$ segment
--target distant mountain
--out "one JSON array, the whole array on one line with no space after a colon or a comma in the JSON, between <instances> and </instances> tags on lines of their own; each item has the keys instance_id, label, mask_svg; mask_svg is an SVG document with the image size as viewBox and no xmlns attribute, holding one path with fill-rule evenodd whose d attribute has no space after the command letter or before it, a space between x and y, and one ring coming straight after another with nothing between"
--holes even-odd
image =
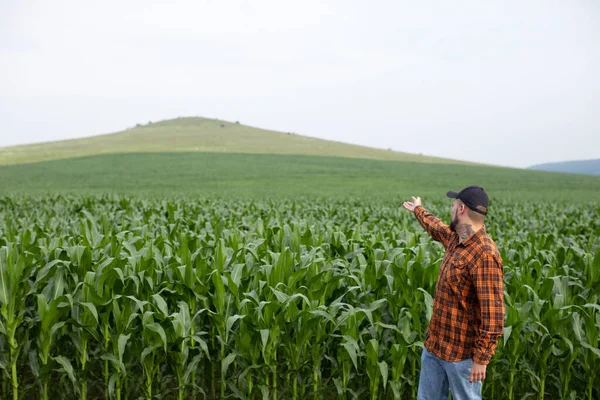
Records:
<instances>
[{"instance_id":1,"label":"distant mountain","mask_svg":"<svg viewBox=\"0 0 600 400\"><path fill-rule=\"evenodd\" d=\"M600 159L593 159L591 160L583 160L548 163L531 166L527 169L555 172L574 173L579 174L596 175L600 175Z\"/></svg>"}]
</instances>

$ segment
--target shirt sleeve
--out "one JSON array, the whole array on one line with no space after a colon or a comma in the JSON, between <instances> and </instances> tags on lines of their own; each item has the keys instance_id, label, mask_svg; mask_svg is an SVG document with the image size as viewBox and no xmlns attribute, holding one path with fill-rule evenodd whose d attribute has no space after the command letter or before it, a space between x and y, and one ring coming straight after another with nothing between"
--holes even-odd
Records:
<instances>
[{"instance_id":1,"label":"shirt sleeve","mask_svg":"<svg viewBox=\"0 0 600 400\"><path fill-rule=\"evenodd\" d=\"M451 240L452 232L449 226L443 223L441 220L430 213L422 206L418 206L413 210L416 216L418 221L433 239L443 244L446 249Z\"/></svg>"},{"instance_id":2,"label":"shirt sleeve","mask_svg":"<svg viewBox=\"0 0 600 400\"><path fill-rule=\"evenodd\" d=\"M504 297L502 264L493 255L485 255L479 264L472 269L471 273L480 307L481 311L481 325L479 330L480 334L476 339L473 360L481 364L488 364L492 357L497 346L497 341L503 332L504 324Z\"/></svg>"}]
</instances>

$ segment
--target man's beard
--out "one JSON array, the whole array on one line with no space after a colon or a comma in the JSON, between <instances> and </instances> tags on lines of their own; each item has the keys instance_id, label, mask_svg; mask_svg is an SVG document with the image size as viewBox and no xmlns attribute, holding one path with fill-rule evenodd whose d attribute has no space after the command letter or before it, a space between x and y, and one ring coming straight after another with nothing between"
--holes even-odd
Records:
<instances>
[{"instance_id":1,"label":"man's beard","mask_svg":"<svg viewBox=\"0 0 600 400\"><path fill-rule=\"evenodd\" d=\"M459 222L457 217L450 217L452 218L450 226L451 231L456 232L456 228Z\"/></svg>"}]
</instances>

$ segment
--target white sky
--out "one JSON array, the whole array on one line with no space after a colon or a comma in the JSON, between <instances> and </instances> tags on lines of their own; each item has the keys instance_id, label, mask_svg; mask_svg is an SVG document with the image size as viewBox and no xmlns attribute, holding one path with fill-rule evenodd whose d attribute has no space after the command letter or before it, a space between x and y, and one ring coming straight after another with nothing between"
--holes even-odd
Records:
<instances>
[{"instance_id":1,"label":"white sky","mask_svg":"<svg viewBox=\"0 0 600 400\"><path fill-rule=\"evenodd\" d=\"M600 158L600 4L597 0L543 1L316 1L257 0L135 1L48 1L0 0L0 146L63 139L117 131L140 123L183 116L200 116L236 121L253 126L395 150L519 167L550 161Z\"/></svg>"}]
</instances>

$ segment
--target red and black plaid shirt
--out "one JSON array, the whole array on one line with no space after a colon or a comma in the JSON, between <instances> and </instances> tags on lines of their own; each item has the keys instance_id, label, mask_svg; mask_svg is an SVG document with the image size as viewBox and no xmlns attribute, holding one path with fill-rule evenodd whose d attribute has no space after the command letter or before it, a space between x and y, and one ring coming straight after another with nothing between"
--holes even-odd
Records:
<instances>
[{"instance_id":1,"label":"red and black plaid shirt","mask_svg":"<svg viewBox=\"0 0 600 400\"><path fill-rule=\"evenodd\" d=\"M458 235L439 219L419 205L414 211L418 220L434 240L441 242L447 251L442 262L435 291L432 317L426 333L425 346L429 352L446 361L455 362L470 358L481 364L488 364L494 353L498 338L503 334L504 320L504 301L502 260L495 244L483 228L478 231L461 243Z\"/></svg>"}]
</instances>

